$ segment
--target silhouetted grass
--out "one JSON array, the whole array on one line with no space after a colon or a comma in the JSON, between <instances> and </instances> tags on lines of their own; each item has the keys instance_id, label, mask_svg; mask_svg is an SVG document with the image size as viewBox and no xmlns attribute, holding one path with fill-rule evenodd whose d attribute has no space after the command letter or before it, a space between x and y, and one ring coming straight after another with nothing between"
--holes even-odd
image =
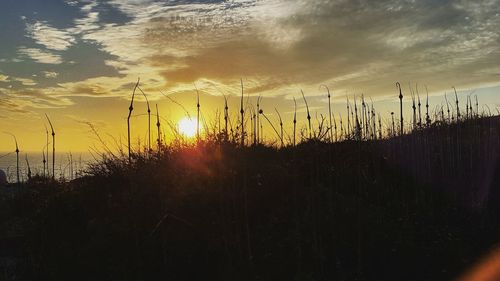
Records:
<instances>
[{"instance_id":1,"label":"silhouetted grass","mask_svg":"<svg viewBox=\"0 0 500 281\"><path fill-rule=\"evenodd\" d=\"M16 222L21 224L17 237L18 275L27 280L369 280L451 280L497 243L500 232L499 207L499 122L498 118L479 118L448 125L437 123L402 136L383 140L330 142L313 139L279 149L268 145L241 146L239 137L229 139L227 131L209 135L195 144L180 140L161 146L157 153L139 152L118 156L103 154L101 160L89 166L84 176L68 183L33 176L13 198L2 197L0 216L3 229Z\"/></svg>"}]
</instances>

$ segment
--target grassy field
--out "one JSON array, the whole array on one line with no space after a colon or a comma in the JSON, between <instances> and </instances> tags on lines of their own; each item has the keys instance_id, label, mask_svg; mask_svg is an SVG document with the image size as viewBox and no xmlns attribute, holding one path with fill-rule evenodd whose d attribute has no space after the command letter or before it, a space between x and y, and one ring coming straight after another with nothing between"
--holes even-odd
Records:
<instances>
[{"instance_id":1,"label":"grassy field","mask_svg":"<svg viewBox=\"0 0 500 281\"><path fill-rule=\"evenodd\" d=\"M239 142L213 137L194 144L180 142L164 145L157 151L134 152L131 156L103 154L102 160L90 166L83 177L69 181L34 176L24 184L3 188L0 212L0 238L3 255L12 257L14 266L6 266L6 280L189 280L454 280L499 242L500 233L499 206L499 119L494 116L461 121L453 124L437 123L402 136L366 141L349 140L333 143L313 139L279 149L268 145L241 146Z\"/></svg>"}]
</instances>

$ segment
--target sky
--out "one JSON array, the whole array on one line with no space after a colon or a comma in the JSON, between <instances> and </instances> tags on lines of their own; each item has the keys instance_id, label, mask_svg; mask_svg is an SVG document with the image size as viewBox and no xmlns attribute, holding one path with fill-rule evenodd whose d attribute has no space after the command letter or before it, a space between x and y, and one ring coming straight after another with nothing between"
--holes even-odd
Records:
<instances>
[{"instance_id":1,"label":"sky","mask_svg":"<svg viewBox=\"0 0 500 281\"><path fill-rule=\"evenodd\" d=\"M200 91L203 116L209 121L223 106L223 95L228 95L232 112L236 117L241 78L244 85L246 103L254 106L257 96L263 96L262 107L275 122L274 107L281 111L286 122L293 116L293 98L300 100L300 89L304 90L314 114L327 113L327 101L324 84L333 92L334 114L345 114L345 96L364 95L367 100L373 100L377 110L387 119L397 108L396 80L401 82L407 104L411 86L423 95L426 85L431 97L431 107L442 105L444 93L452 94L452 86L456 87L464 101L467 94L478 95L481 104L488 104L493 109L499 104L500 76L500 1L402 0L330 0L233 0L173 0L167 1L137 0L3 0L0 14L0 151L10 151L14 148L12 137L4 132L15 134L23 151L41 151L45 143L45 113L49 115L56 129L59 149L65 151L87 151L90 147L99 146L98 135L113 147L126 141L126 116L133 87L138 78L153 107L157 104L164 123L171 122L175 125L186 114L172 99L181 104L192 114L196 111L196 87ZM146 106L142 97L138 97L132 120L135 144L146 135ZM304 103L298 103L299 114L304 114ZM98 133L91 130L90 123Z\"/></svg>"}]
</instances>

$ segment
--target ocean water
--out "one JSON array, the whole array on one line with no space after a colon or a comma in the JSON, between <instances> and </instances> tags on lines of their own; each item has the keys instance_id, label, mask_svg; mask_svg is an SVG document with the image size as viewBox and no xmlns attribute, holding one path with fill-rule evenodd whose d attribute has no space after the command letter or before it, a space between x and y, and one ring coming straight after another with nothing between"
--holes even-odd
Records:
<instances>
[{"instance_id":1,"label":"ocean water","mask_svg":"<svg viewBox=\"0 0 500 281\"><path fill-rule=\"evenodd\" d=\"M94 159L90 153L71 153L71 157L69 152L63 153L56 153L55 170L55 177L58 178L73 179L81 175L89 163L93 162ZM26 159L28 159L29 164L32 175L43 175L44 173L43 157L41 152L21 152L19 155L19 159L20 181L26 181L28 176L28 165ZM10 152L0 152L0 169L6 173L9 182L16 182L16 171L17 164L16 153ZM47 173L47 168L51 175L52 173L52 155L49 151L49 162L46 164L45 173ZM71 166L71 158L73 163Z\"/></svg>"}]
</instances>

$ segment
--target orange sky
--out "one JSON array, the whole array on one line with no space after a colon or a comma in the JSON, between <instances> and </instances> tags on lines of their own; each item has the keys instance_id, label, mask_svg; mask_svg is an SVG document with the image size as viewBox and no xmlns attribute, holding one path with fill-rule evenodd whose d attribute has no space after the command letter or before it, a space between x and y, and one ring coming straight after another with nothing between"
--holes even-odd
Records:
<instances>
[{"instance_id":1,"label":"orange sky","mask_svg":"<svg viewBox=\"0 0 500 281\"><path fill-rule=\"evenodd\" d=\"M128 101L138 76L152 104L158 104L163 119L175 123L186 115L183 110L161 94L160 90L182 104L194 115L196 99L195 84L202 94L202 110L206 119L211 119L217 109L222 110L223 102L222 94L230 96L231 108L236 115L241 77L245 86L246 103L254 107L257 96L264 96L263 106L275 122L274 107L278 108L289 125L295 96L300 101L300 89L304 90L314 113L327 113L326 93L321 84L329 85L334 94L334 113L345 115L345 97L364 94L367 100L372 99L385 120L397 107L395 82L400 80L409 102L409 83L423 94L427 84L434 106L442 104L444 92L452 93L451 86L455 85L463 98L475 89L482 104L487 104L495 111L499 79L500 39L497 31L500 26L499 1L414 1L392 0L382 1L244 0L224 1L82 0L78 1L58 0L41 4L36 0L8 1L0 12L1 31L0 62L0 125L3 131L15 133L23 151L38 151L43 148L45 139L44 114L48 113L57 129L58 147L61 151L85 151L97 143L86 122L91 122L110 145L125 139ZM145 138L145 105L139 97L133 120L134 139ZM0 140L0 151L12 151L13 140L4 133ZM304 113L304 105L299 102L299 112Z\"/></svg>"}]
</instances>

